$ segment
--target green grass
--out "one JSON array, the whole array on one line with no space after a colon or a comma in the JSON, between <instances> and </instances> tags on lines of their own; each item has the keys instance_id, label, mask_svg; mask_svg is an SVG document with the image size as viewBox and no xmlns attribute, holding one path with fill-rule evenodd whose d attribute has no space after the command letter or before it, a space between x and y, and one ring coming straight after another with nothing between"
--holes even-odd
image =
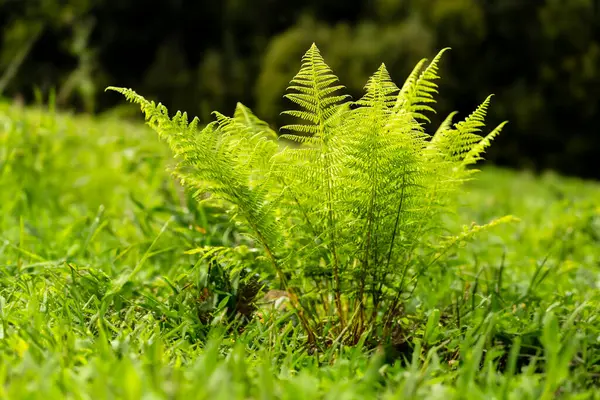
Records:
<instances>
[{"instance_id":1,"label":"green grass","mask_svg":"<svg viewBox=\"0 0 600 400\"><path fill-rule=\"evenodd\" d=\"M228 246L245 242L251 253L253 246L219 210L198 205L165 171L172 161L169 151L147 127L110 118L73 117L39 109L21 109L0 103L0 398L145 399L275 399L448 398L501 399L600 398L596 389L600 380L600 185L547 174L541 177L487 167L460 197L462 208L447 224L485 223L492 218L512 213L522 221L501 226L478 237L428 273L420 289L407 304L400 325L405 341L392 349L334 346L324 353L311 354L304 347L306 338L288 315L274 315L275 320L256 318L243 327L226 325L226 293L209 305L198 288L206 280L207 266L195 255L184 252L205 245Z\"/></svg>"}]
</instances>

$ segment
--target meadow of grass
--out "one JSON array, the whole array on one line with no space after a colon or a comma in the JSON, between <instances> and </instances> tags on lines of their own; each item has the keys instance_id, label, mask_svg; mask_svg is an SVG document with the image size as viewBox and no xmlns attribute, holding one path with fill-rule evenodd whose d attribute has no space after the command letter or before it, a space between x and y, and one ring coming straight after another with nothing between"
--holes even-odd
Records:
<instances>
[{"instance_id":1,"label":"meadow of grass","mask_svg":"<svg viewBox=\"0 0 600 400\"><path fill-rule=\"evenodd\" d=\"M600 184L546 174L541 176L486 167L460 196L461 209L447 224L481 223L506 214L518 216L520 222L497 227L457 250L427 274L423 288L405 304L401 327L405 342L393 348L333 346L317 353L305 349L306 336L287 313L254 319L242 326L227 316L230 305L225 282L220 297L207 297L202 290L208 268L199 256L185 251L205 245L226 246L247 243L250 254L254 248L219 209L197 204L166 171L172 162L170 152L147 126L110 117L75 117L40 108L24 108L0 103L0 399L181 399L436 398L503 399L599 398L600 360Z\"/></svg>"}]
</instances>

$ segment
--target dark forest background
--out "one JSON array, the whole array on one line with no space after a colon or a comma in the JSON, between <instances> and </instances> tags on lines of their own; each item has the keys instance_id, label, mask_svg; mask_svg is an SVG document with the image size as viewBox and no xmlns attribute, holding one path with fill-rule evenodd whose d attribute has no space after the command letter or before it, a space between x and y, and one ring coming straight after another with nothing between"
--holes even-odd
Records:
<instances>
[{"instance_id":1,"label":"dark forest background","mask_svg":"<svg viewBox=\"0 0 600 400\"><path fill-rule=\"evenodd\" d=\"M286 105L282 97L287 84L299 68L301 55L315 41L326 59L354 97L359 96L368 77L384 61L397 84L401 84L417 61L434 56L442 47L452 47L442 64L441 89L435 123L455 109L463 116L473 110L490 92L495 94L488 127L507 119L510 123L486 157L497 164L540 171L550 169L570 175L600 178L600 7L597 0L175 0L0 0L0 96L32 102L54 98L59 107L94 113L110 111L130 115L120 96L103 92L106 85L129 86L148 98L159 100L172 110L183 109L207 122L213 109L229 114L238 100L249 106L262 118L276 126L281 123L279 113Z\"/></svg>"}]
</instances>

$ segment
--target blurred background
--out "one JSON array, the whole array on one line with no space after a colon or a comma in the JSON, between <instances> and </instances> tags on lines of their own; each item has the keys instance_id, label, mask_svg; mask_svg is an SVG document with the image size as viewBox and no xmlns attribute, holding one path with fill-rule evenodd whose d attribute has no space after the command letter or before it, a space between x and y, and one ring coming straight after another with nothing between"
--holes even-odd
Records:
<instances>
[{"instance_id":1,"label":"blurred background","mask_svg":"<svg viewBox=\"0 0 600 400\"><path fill-rule=\"evenodd\" d=\"M596 0L216 0L0 0L0 97L27 104L51 100L60 108L89 113L113 113L140 118L138 108L125 105L121 96L103 91L109 85L130 87L146 97L163 102L171 110L184 110L207 121L214 109L230 115L239 100L275 127L280 124L280 113L287 105L282 97L288 82L299 68L301 55L316 41L325 58L355 98L362 94L362 86L383 61L399 86L420 58L432 58L441 48L452 47L442 62L438 114L432 121L432 130L450 111L457 110L463 118L491 93L495 93L487 127L509 119L509 126L490 149L486 158L496 164L540 172L548 170L586 178L600 178L600 2Z\"/></svg>"}]
</instances>

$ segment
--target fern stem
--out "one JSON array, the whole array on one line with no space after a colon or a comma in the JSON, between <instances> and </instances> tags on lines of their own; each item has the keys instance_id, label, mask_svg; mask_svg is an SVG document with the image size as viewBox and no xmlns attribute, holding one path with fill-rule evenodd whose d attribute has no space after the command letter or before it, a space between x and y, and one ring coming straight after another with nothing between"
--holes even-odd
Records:
<instances>
[{"instance_id":1,"label":"fern stem","mask_svg":"<svg viewBox=\"0 0 600 400\"><path fill-rule=\"evenodd\" d=\"M405 196L406 180L406 173L404 173L402 180L402 186L399 205L397 209L395 221L387 257L386 266L386 270L388 270L390 265L394 246L399 224L403 206Z\"/></svg>"},{"instance_id":2,"label":"fern stem","mask_svg":"<svg viewBox=\"0 0 600 400\"><path fill-rule=\"evenodd\" d=\"M333 270L335 283L334 288L336 306L340 322L341 328L344 329L345 325L345 319L341 299L341 284L339 266L340 265L336 247L336 227L333 209L333 186L329 160L329 146L325 137L325 119L320 111L318 117L319 134L321 138L322 144L325 148L324 157L324 165L327 195L328 220L329 224L329 232L331 247L333 258ZM313 82L317 82L317 73L314 62L312 64ZM321 110L321 98L317 96L316 110ZM319 91L315 83L314 91Z\"/></svg>"},{"instance_id":3,"label":"fern stem","mask_svg":"<svg viewBox=\"0 0 600 400\"><path fill-rule=\"evenodd\" d=\"M333 213L332 200L332 185L328 162L326 162L327 178L327 196L329 227L330 240L333 259L333 270L335 283L334 288L336 306L340 322L341 328L345 329L345 319L341 299L341 284L339 266L339 258L337 253L336 244L335 219Z\"/></svg>"},{"instance_id":4,"label":"fern stem","mask_svg":"<svg viewBox=\"0 0 600 400\"><path fill-rule=\"evenodd\" d=\"M363 262L363 267L362 276L359 293L360 310L359 317L359 322L363 323L364 319L365 303L364 294L366 283L366 278L369 271L369 257L371 249L371 244L373 240L373 233L376 219L374 210L378 191L377 178L379 165L377 162L378 158L373 154L374 161L375 159L372 175L371 173L372 184L370 200L367 216L367 232L365 244L365 252ZM373 290L372 294L374 302L373 303L373 313L376 313L376 307L375 294ZM374 286L376 281L375 279L372 286ZM374 249L378 249L376 245ZM374 260L378 260L376 256Z\"/></svg>"},{"instance_id":5,"label":"fern stem","mask_svg":"<svg viewBox=\"0 0 600 400\"><path fill-rule=\"evenodd\" d=\"M335 284L334 290L336 307L340 321L341 328L344 329L345 325L345 319L341 299L341 283L339 267L340 265L336 245L336 226L333 209L333 188L332 177L328 155L329 155L329 144L326 139L325 134L325 129L326 119L323 113L323 109L320 95L316 94L316 104L318 127L319 136L321 137L321 142L325 147L324 159L325 163L324 167L327 193L327 201L330 239L333 258L333 269ZM314 58L316 53L313 53L313 59L311 63L311 67L313 78L313 86L315 93L321 92L316 83L318 80L318 73L316 69L316 64Z\"/></svg>"},{"instance_id":6,"label":"fern stem","mask_svg":"<svg viewBox=\"0 0 600 400\"><path fill-rule=\"evenodd\" d=\"M295 193L293 191L287 184L284 178L280 178L279 180L281 184L291 192L291 196L294 202L298 208L301 212L305 220L308 227L315 237L319 236L311 221L309 216L304 207L303 207Z\"/></svg>"},{"instance_id":7,"label":"fern stem","mask_svg":"<svg viewBox=\"0 0 600 400\"><path fill-rule=\"evenodd\" d=\"M283 289L290 295L292 305L296 311L303 326L308 336L308 340L310 344L316 344L316 337L313 331L310 327L310 325L304 314L303 308L295 292L287 283L283 270L279 264L279 261L272 250L267 241L258 228L247 217L246 219L258 237L274 267L275 270L282 284Z\"/></svg>"},{"instance_id":8,"label":"fern stem","mask_svg":"<svg viewBox=\"0 0 600 400\"><path fill-rule=\"evenodd\" d=\"M398 228L403 207L405 195L406 181L406 171L404 171L402 182L402 186L400 200L397 210L396 215L393 232L387 257L386 266L385 271L388 271L391 262L393 251L394 246L397 235ZM401 283L400 287L399 287L389 310L390 310L387 316L386 315L384 326L388 325L394 313L401 294L403 284ZM403 271L402 281L404 280L404 276L407 270L408 262ZM383 279L381 279L380 282L379 290L381 290L383 283Z\"/></svg>"}]
</instances>

